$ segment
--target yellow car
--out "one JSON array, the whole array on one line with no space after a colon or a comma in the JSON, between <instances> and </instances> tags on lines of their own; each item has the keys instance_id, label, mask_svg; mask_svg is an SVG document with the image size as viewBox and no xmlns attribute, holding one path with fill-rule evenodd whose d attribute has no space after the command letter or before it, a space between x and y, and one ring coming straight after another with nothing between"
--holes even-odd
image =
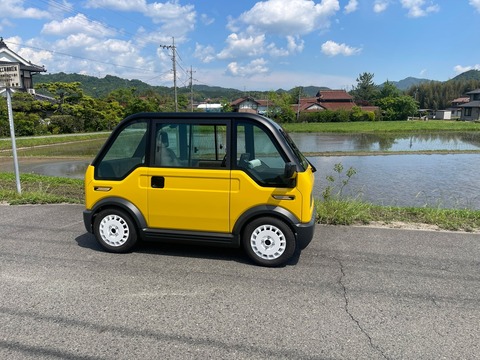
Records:
<instances>
[{"instance_id":1,"label":"yellow car","mask_svg":"<svg viewBox=\"0 0 480 360\"><path fill-rule=\"evenodd\" d=\"M312 194L315 169L302 154L285 131L272 120L258 115L243 113L138 113L127 118L118 125L88 168L85 175L85 210L83 215L86 228L108 252L129 252L139 240L157 240L237 247L243 246L250 258L259 265L278 266L288 261L296 251L305 248L313 238L315 219L314 203Z\"/></svg>"}]
</instances>

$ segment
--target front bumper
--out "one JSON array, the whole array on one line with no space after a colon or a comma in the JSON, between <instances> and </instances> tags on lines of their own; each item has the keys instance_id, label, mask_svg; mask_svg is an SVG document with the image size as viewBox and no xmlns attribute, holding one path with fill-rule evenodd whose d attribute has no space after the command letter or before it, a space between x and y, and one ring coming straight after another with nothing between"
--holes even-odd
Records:
<instances>
[{"instance_id":1,"label":"front bumper","mask_svg":"<svg viewBox=\"0 0 480 360\"><path fill-rule=\"evenodd\" d=\"M315 230L316 220L316 211L314 211L311 220L307 223L305 223L295 224L296 227L297 241L298 248L304 250L309 244L313 238Z\"/></svg>"}]
</instances>

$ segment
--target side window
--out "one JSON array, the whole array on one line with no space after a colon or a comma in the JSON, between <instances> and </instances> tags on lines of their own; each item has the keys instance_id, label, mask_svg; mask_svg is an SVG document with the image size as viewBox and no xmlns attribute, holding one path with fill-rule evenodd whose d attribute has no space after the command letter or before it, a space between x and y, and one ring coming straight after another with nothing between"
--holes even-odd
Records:
<instances>
[{"instance_id":1,"label":"side window","mask_svg":"<svg viewBox=\"0 0 480 360\"><path fill-rule=\"evenodd\" d=\"M165 167L208 168L226 168L226 156L227 126L219 124L201 124L181 123L177 124L169 123L159 123L156 127L154 162L154 166Z\"/></svg>"},{"instance_id":2,"label":"side window","mask_svg":"<svg viewBox=\"0 0 480 360\"><path fill-rule=\"evenodd\" d=\"M131 124L122 129L103 156L95 165L95 179L122 179L135 168L140 165L144 164L145 158L147 123L144 121Z\"/></svg>"},{"instance_id":3,"label":"side window","mask_svg":"<svg viewBox=\"0 0 480 360\"><path fill-rule=\"evenodd\" d=\"M194 125L192 128L192 160L201 168L217 168L226 166L226 126L218 125Z\"/></svg>"},{"instance_id":4,"label":"side window","mask_svg":"<svg viewBox=\"0 0 480 360\"><path fill-rule=\"evenodd\" d=\"M155 143L154 164L155 166L170 167L177 167L181 166L179 151L180 147L178 133L178 127L172 124L157 124L155 134Z\"/></svg>"},{"instance_id":5,"label":"side window","mask_svg":"<svg viewBox=\"0 0 480 360\"><path fill-rule=\"evenodd\" d=\"M236 128L237 138L236 161L236 167L243 170L247 173L258 183L265 186L289 187L289 182L285 177L285 165L287 162L282 152L277 148L276 143L262 127L248 123L239 123Z\"/></svg>"}]
</instances>

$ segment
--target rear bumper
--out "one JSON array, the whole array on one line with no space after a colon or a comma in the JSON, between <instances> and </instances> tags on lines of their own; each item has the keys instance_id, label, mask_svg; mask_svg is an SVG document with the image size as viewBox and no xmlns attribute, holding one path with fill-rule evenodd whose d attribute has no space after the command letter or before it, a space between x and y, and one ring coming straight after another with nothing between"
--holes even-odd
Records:
<instances>
[{"instance_id":1,"label":"rear bumper","mask_svg":"<svg viewBox=\"0 0 480 360\"><path fill-rule=\"evenodd\" d=\"M297 240L297 244L300 250L301 249L305 249L309 244L313 238L315 230L316 218L316 213L314 210L311 220L307 223L305 223L295 224L296 228Z\"/></svg>"}]
</instances>

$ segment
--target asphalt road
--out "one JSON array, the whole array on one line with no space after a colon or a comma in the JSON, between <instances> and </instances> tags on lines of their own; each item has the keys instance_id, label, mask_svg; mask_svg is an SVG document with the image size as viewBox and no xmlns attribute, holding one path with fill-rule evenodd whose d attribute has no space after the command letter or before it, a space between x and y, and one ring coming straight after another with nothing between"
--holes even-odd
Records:
<instances>
[{"instance_id":1,"label":"asphalt road","mask_svg":"<svg viewBox=\"0 0 480 360\"><path fill-rule=\"evenodd\" d=\"M480 359L480 235L406 230L318 226L314 240L301 256L282 268L272 269L253 266L241 251L212 248L167 246L162 244L144 244L131 254L116 255L102 252L92 236L85 233L82 221L82 206L68 205L0 206L0 359L357 359Z\"/></svg>"}]
</instances>

